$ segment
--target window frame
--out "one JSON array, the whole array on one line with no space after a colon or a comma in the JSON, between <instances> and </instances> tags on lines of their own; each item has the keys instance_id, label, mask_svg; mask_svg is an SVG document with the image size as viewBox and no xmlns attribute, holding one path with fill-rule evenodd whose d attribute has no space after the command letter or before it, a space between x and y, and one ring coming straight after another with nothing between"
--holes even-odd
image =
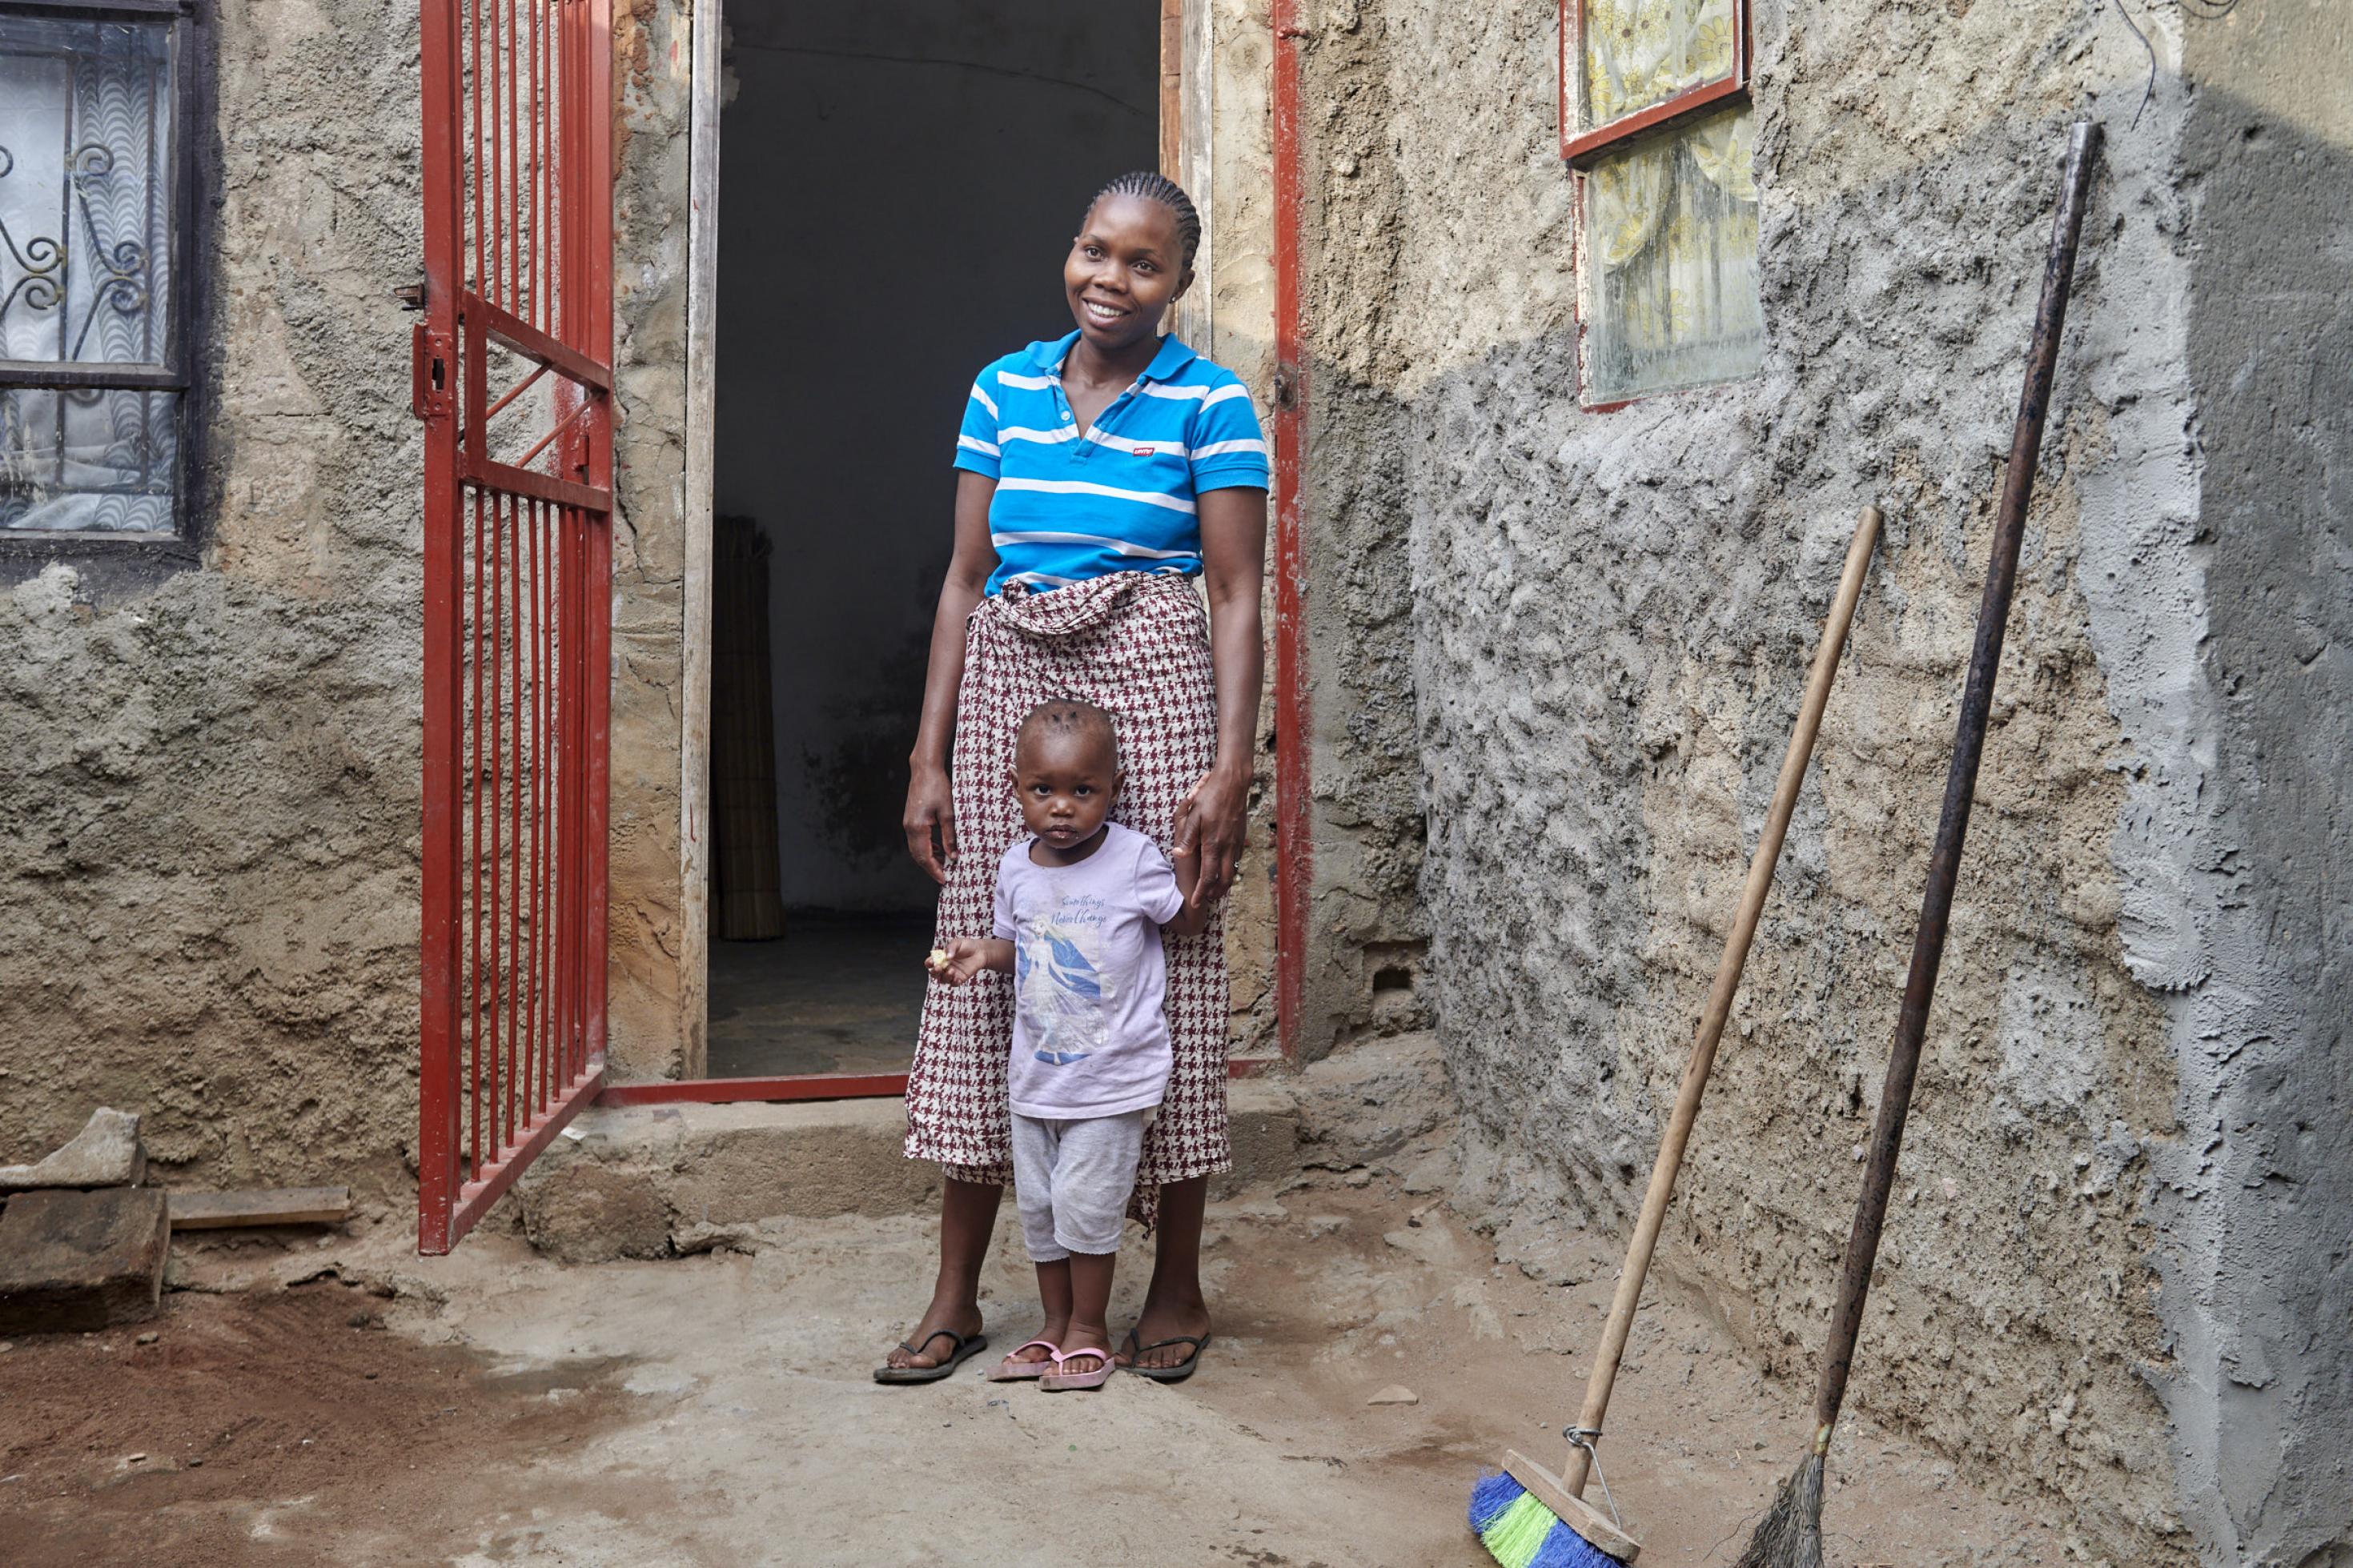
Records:
<instances>
[{"instance_id":1,"label":"window frame","mask_svg":"<svg viewBox=\"0 0 2353 1568\"><path fill-rule=\"evenodd\" d=\"M1561 157L1581 174L1594 161L1638 136L1729 103L1746 100L1750 89L1753 54L1750 0L1730 0L1734 38L1734 66L1729 75L1688 88L1664 100L1621 116L1603 125L1588 128L1582 125L1583 40L1585 0L1559 0L1558 111Z\"/></svg>"},{"instance_id":2,"label":"window frame","mask_svg":"<svg viewBox=\"0 0 2353 1568\"><path fill-rule=\"evenodd\" d=\"M0 584L21 580L57 560L80 566L97 589L196 563L209 507L199 504L209 401L199 345L206 322L199 317L206 292L196 286L196 271L210 263L209 204L198 201L198 191L211 165L211 11L203 0L0 0L11 14L82 20L169 24L173 49L170 165L174 186L169 209L172 276L167 302L171 313L164 356L148 363L113 365L0 360L0 388L168 391L179 398L172 530L168 533L0 529Z\"/></svg>"},{"instance_id":3,"label":"window frame","mask_svg":"<svg viewBox=\"0 0 2353 1568\"><path fill-rule=\"evenodd\" d=\"M1734 37L1733 70L1726 76L1683 89L1671 98L1598 127L1580 129L1583 74L1583 0L1559 0L1558 120L1561 156L1571 173L1570 263L1576 284L1576 324L1573 338L1577 402L1587 414L1610 414L1648 399L1705 388L1661 389L1596 400L1590 394L1590 363L1586 346L1592 300L1586 252L1587 172L1595 162L1651 133L1723 108L1749 102L1753 58L1751 0L1731 0Z\"/></svg>"}]
</instances>

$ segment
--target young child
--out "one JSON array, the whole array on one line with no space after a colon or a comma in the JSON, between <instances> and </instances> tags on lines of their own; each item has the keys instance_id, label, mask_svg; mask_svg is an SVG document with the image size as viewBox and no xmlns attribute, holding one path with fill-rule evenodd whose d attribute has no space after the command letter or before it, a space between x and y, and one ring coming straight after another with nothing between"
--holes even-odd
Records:
<instances>
[{"instance_id":1,"label":"young child","mask_svg":"<svg viewBox=\"0 0 2353 1568\"><path fill-rule=\"evenodd\" d=\"M998 868L993 939L960 938L931 954L929 968L944 983L962 985L985 968L1014 974L1016 1014L1008 1075L1015 1183L1025 1239L1037 1270L1045 1321L1039 1337L1016 1349L990 1375L997 1381L1037 1378L1046 1391L1100 1388L1113 1374L1106 1320L1122 1221L1135 1178L1144 1131L1161 1101L1172 1067L1170 1031L1163 1012L1166 976L1161 934L1193 935L1206 927L1208 910L1197 900L1198 857L1181 851L1174 868L1149 838L1107 819L1123 782L1110 716L1085 701L1045 702L1028 714L1017 736L1011 781L1031 837L1010 847Z\"/></svg>"}]
</instances>

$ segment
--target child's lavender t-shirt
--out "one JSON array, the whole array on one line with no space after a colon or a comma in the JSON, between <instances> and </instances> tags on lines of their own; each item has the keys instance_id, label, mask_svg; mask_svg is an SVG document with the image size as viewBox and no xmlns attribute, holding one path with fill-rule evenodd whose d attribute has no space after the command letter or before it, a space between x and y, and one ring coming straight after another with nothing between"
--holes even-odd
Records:
<instances>
[{"instance_id":1,"label":"child's lavender t-shirt","mask_svg":"<svg viewBox=\"0 0 2353 1568\"><path fill-rule=\"evenodd\" d=\"M1053 1120L1112 1116L1160 1104L1172 1067L1171 1037L1163 1011L1166 975L1159 927L1180 914L1184 903L1169 862L1149 838L1113 822L1096 852L1073 866L1050 868L1031 861L1029 838L1013 844L1000 865L996 895L995 935L1014 942L1016 1016L1008 1082L1010 1109L1022 1116Z\"/></svg>"}]
</instances>

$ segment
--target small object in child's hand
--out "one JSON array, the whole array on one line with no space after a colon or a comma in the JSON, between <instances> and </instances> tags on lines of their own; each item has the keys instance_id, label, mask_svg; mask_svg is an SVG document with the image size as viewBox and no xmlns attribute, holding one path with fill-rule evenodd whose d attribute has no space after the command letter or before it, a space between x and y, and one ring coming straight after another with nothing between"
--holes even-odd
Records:
<instances>
[{"instance_id":1,"label":"small object in child's hand","mask_svg":"<svg viewBox=\"0 0 2353 1568\"><path fill-rule=\"evenodd\" d=\"M944 949L935 947L928 953L926 962L929 968L937 969L944 967L949 962L950 954Z\"/></svg>"}]
</instances>

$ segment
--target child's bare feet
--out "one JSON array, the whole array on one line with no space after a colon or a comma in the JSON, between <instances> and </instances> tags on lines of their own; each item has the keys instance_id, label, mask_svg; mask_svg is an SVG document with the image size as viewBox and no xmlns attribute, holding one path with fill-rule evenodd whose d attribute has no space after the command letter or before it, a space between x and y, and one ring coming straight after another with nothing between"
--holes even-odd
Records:
<instances>
[{"instance_id":1,"label":"child's bare feet","mask_svg":"<svg viewBox=\"0 0 2353 1568\"><path fill-rule=\"evenodd\" d=\"M1020 1347L1007 1356L1006 1361L1018 1363L1050 1363L1053 1358L1047 1346L1059 1346L1068 1342L1071 1325L1067 1317L1060 1318L1049 1316L1036 1337L1037 1342Z\"/></svg>"},{"instance_id":2,"label":"child's bare feet","mask_svg":"<svg viewBox=\"0 0 2353 1568\"><path fill-rule=\"evenodd\" d=\"M1108 1327L1103 1323L1086 1324L1073 1321L1067 1325L1066 1332L1055 1342L1065 1348L1066 1352L1087 1348L1108 1348L1110 1342ZM1082 1355L1067 1353L1059 1370L1064 1373L1082 1373L1099 1370L1106 1363L1103 1356L1092 1354Z\"/></svg>"}]
</instances>

